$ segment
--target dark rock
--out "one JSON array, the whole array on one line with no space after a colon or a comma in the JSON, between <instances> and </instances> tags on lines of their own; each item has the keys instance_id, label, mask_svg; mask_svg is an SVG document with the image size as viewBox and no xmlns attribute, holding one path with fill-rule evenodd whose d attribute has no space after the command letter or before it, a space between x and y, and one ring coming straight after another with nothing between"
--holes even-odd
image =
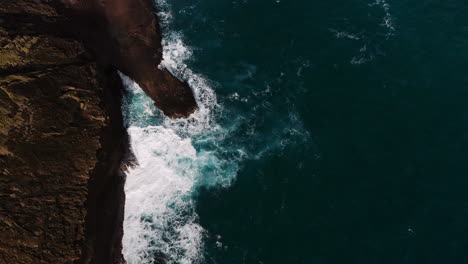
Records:
<instances>
[{"instance_id":1,"label":"dark rock","mask_svg":"<svg viewBox=\"0 0 468 264\"><path fill-rule=\"evenodd\" d=\"M118 97L106 98L105 91L111 91L110 85L119 85L117 76L104 76L96 64L78 61L72 65L50 65L46 68L0 77L0 259L0 263L72 263L82 256L83 245L95 245L84 238L86 234L92 234L94 222L101 222L96 218L104 215L95 212L97 206L102 206L110 212L105 219L112 231L100 236L108 238L101 246L104 252L114 243L119 250L120 237L111 238L121 233L121 213L123 201L122 187L123 181L122 175L118 175L119 165L126 146L126 139L120 115L114 111L119 107ZM114 196L115 202L104 203L95 198L97 191L103 196ZM112 257L119 259L119 252ZM85 230L85 219L89 221ZM105 261L92 263L110 263ZM39 48L34 52L42 52Z\"/></svg>"},{"instance_id":2,"label":"dark rock","mask_svg":"<svg viewBox=\"0 0 468 264\"><path fill-rule=\"evenodd\" d=\"M72 263L78 261L89 263L116 263L122 259L120 251L121 247L122 223L124 195L123 186L124 177L120 170L120 164L127 147L127 138L122 123L120 104L121 83L114 69L99 63L79 39L67 37L67 32L60 32L61 22L70 19L58 14L56 8L46 1L22 0L3 0L0 6L0 263Z\"/></svg>"},{"instance_id":3,"label":"dark rock","mask_svg":"<svg viewBox=\"0 0 468 264\"><path fill-rule=\"evenodd\" d=\"M66 26L84 39L103 64L111 64L137 82L142 88L155 102L156 106L162 110L168 117L186 117L196 110L197 106L192 91L186 82L182 82L165 69L159 70L158 66L162 59L161 35L159 25L153 8L149 0L61 0L68 7L67 11L70 17L74 17L78 22Z\"/></svg>"},{"instance_id":4,"label":"dark rock","mask_svg":"<svg viewBox=\"0 0 468 264\"><path fill-rule=\"evenodd\" d=\"M91 263L102 264L123 262L121 247L124 195L123 191L124 177L121 166L128 153L128 142L120 110L122 86L117 74L117 69L137 81L166 115L173 117L186 117L196 109L195 99L188 85L180 81L165 70L157 69L162 58L159 27L149 0L3 0L0 6L0 263L28 264L33 263Z\"/></svg>"}]
</instances>

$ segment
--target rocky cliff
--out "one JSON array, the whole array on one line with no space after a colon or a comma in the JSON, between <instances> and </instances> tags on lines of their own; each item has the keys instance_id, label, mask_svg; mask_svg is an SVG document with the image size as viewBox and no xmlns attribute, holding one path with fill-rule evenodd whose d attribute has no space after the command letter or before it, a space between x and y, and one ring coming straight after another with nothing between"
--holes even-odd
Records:
<instances>
[{"instance_id":1,"label":"rocky cliff","mask_svg":"<svg viewBox=\"0 0 468 264\"><path fill-rule=\"evenodd\" d=\"M150 4L145 0L72 1L44 0L2 0L0 7L0 263L121 263L121 243L124 196L123 191L124 177L120 167L128 146L120 109L122 88L116 68L136 80L166 114L175 117L187 116L197 107L188 85L177 80L168 71L157 69L161 56L159 29Z\"/></svg>"},{"instance_id":2,"label":"rocky cliff","mask_svg":"<svg viewBox=\"0 0 468 264\"><path fill-rule=\"evenodd\" d=\"M57 22L63 19L54 7L44 2L16 1L2 1L0 8L0 263L72 263L86 256L89 261L105 255L109 261L111 252L93 252L94 241L104 238L108 240L100 245L118 249L120 241L117 236L121 229L119 222L118 203L105 203L105 198L112 197L123 202L122 189L123 179L117 173L125 148L126 140L119 110L119 99L120 81L113 70L97 64L93 56L79 40L67 37L58 30ZM108 214L101 213L109 222L109 230L101 230L105 235L95 235L99 225L95 208L99 204L108 208L99 208ZM118 259L119 254L114 254L113 258ZM103 188L106 184L114 188ZM85 219L89 220L86 228Z\"/></svg>"}]
</instances>

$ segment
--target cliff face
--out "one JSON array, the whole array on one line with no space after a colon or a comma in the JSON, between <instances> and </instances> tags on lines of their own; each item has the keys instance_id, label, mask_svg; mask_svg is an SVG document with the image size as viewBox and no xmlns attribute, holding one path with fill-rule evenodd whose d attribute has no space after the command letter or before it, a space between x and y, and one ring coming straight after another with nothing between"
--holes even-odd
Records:
<instances>
[{"instance_id":1,"label":"cliff face","mask_svg":"<svg viewBox=\"0 0 468 264\"><path fill-rule=\"evenodd\" d=\"M186 117L196 109L195 99L189 86L157 66L162 58L159 27L149 0L2 0L0 6L0 263L87 263L103 264L122 262L121 245L124 197L123 189L124 175L120 167L128 148L128 143L120 110L122 88L117 69L137 81L165 114L172 117Z\"/></svg>"},{"instance_id":2,"label":"cliff face","mask_svg":"<svg viewBox=\"0 0 468 264\"><path fill-rule=\"evenodd\" d=\"M65 22L70 20L58 13L56 6L47 1L35 0L3 0L0 6L0 263L72 263L79 260L86 263L107 263L120 259L120 243L123 202L123 176L118 174L122 156L126 148L126 138L120 114L120 97L121 85L115 70L98 62L81 41L60 30Z\"/></svg>"}]
</instances>

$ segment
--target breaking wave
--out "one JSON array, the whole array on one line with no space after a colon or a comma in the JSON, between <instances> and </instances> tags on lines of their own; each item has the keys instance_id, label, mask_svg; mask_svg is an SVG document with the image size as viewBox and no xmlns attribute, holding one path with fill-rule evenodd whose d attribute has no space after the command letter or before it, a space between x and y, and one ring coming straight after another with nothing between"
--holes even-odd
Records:
<instances>
[{"instance_id":1,"label":"breaking wave","mask_svg":"<svg viewBox=\"0 0 468 264\"><path fill-rule=\"evenodd\" d=\"M128 264L141 264L158 263L160 258L169 264L179 264L199 263L203 261L204 238L208 233L200 226L195 207L196 196L200 187L210 188L230 186L234 180L242 161L246 159L257 159L275 148L282 148L290 143L292 137L304 138L305 133L296 114L291 112L286 120L299 129L285 125L272 133L276 135L268 143L264 140L255 144L249 144L248 140L255 138L271 138L255 135L255 123L247 118L241 116L229 118L229 122L220 122L225 111L219 103L208 79L192 71L186 63L192 56L192 49L184 44L182 33L170 29L172 15L166 2L161 0L156 0L163 33L163 59L159 67L167 69L177 77L188 82L194 93L199 109L188 118L174 119L165 117L162 112L155 107L152 101L133 80L120 74L126 90L122 106L122 110L130 139L131 149L135 158L135 163L128 166L126 173L127 178L125 186L126 200L124 221L123 254ZM251 111L260 111L268 102L256 107ZM269 93L252 94L257 97L270 96ZM238 100L227 96L226 101ZM247 131L238 132L247 127Z\"/></svg>"},{"instance_id":2,"label":"breaking wave","mask_svg":"<svg viewBox=\"0 0 468 264\"><path fill-rule=\"evenodd\" d=\"M236 160L243 155L230 153L228 158L222 156L230 151L220 150L219 141L223 140L223 130L216 122L216 115L220 109L215 94L203 76L193 73L184 62L192 54L189 48L184 44L180 33L170 31L163 35L163 60L159 67L164 67L180 78L188 82L194 93L199 109L189 117L184 119L171 119L164 116L161 111L154 107L152 100L144 93L138 85L127 77L120 74L127 91L124 97L122 108L130 139L131 148L137 164L128 167L125 187L126 201L124 222L123 253L128 264L154 263L159 259L164 259L166 263L199 263L202 259L204 229L198 224L198 216L195 211L194 196L199 186L228 186L235 177L238 166ZM171 15L165 2L158 1L159 15L163 29L170 23Z\"/></svg>"}]
</instances>

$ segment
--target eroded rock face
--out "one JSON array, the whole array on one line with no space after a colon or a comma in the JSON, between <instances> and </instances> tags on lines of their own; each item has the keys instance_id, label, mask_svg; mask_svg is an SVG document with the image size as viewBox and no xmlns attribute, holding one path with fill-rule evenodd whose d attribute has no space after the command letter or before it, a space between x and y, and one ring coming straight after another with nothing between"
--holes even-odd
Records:
<instances>
[{"instance_id":1,"label":"eroded rock face","mask_svg":"<svg viewBox=\"0 0 468 264\"><path fill-rule=\"evenodd\" d=\"M87 263L111 263L120 261L120 243L123 202L123 177L119 173L119 167L126 148L126 137L121 118L119 95L122 88L115 70L100 64L79 39L70 37L68 33L60 30L69 19L60 14L53 2L37 0L2 0L0 7L0 263L30 264L35 263L72 263L76 261Z\"/></svg>"},{"instance_id":2,"label":"eroded rock face","mask_svg":"<svg viewBox=\"0 0 468 264\"><path fill-rule=\"evenodd\" d=\"M88 195L88 181L98 161L97 152L101 149L100 138L103 128L109 125L109 116L101 106L102 102L99 96L101 85L96 79L95 64L76 65L12 75L0 78L1 124L0 163L0 208L0 232L1 236L0 253L3 263L69 263L81 256L81 249L84 239L86 210L84 205ZM88 76L84 81L80 76Z\"/></svg>"},{"instance_id":3,"label":"eroded rock face","mask_svg":"<svg viewBox=\"0 0 468 264\"><path fill-rule=\"evenodd\" d=\"M72 17L77 17L80 24L75 25L75 31L84 39L98 56L101 62L111 64L136 81L149 96L154 100L157 107L170 117L186 117L196 110L197 106L192 91L186 82L182 82L165 69L159 69L158 66L162 59L161 35L157 19L150 0L62 0L65 5L74 12L70 13Z\"/></svg>"}]
</instances>

